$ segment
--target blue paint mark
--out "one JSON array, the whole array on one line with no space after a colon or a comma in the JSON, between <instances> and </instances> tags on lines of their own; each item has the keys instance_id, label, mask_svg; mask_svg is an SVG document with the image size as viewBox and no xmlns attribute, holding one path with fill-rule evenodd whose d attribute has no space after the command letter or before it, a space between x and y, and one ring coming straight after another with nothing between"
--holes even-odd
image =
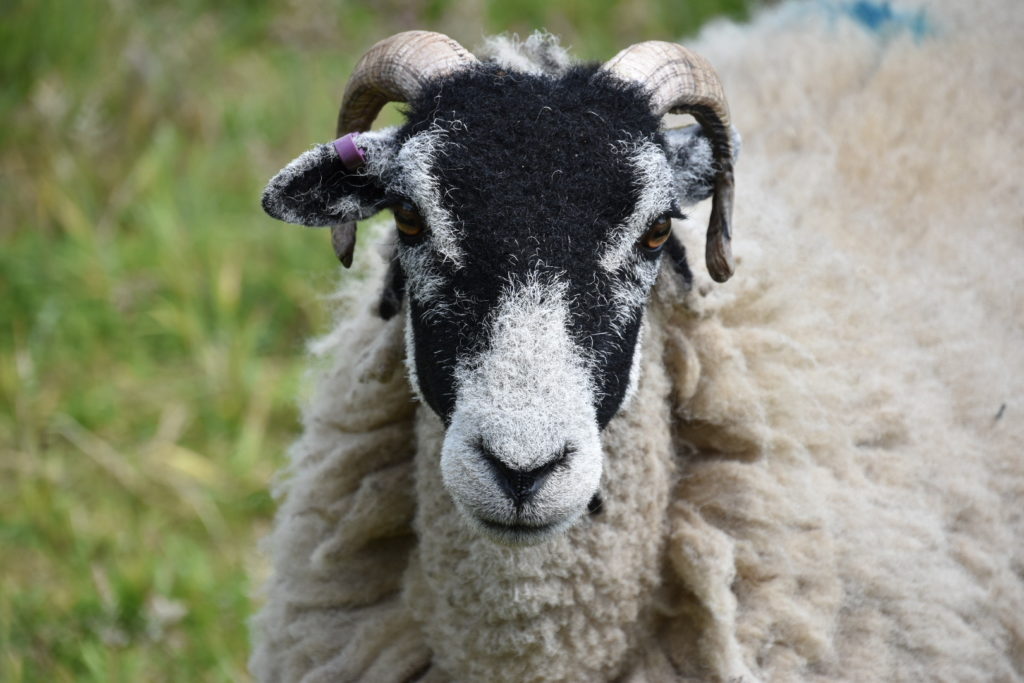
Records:
<instances>
[{"instance_id":1,"label":"blue paint mark","mask_svg":"<svg viewBox=\"0 0 1024 683\"><path fill-rule=\"evenodd\" d=\"M888 22L893 20L893 13L891 7L888 2L880 3L874 3L862 0L851 4L847 10L850 16L861 23L870 30L879 30L881 26Z\"/></svg>"},{"instance_id":2,"label":"blue paint mark","mask_svg":"<svg viewBox=\"0 0 1024 683\"><path fill-rule=\"evenodd\" d=\"M887 38L904 31L908 32L915 40L919 41L930 35L932 31L924 9L913 12L901 12L893 10L889 1L858 0L841 6L843 11L851 18L867 30Z\"/></svg>"}]
</instances>

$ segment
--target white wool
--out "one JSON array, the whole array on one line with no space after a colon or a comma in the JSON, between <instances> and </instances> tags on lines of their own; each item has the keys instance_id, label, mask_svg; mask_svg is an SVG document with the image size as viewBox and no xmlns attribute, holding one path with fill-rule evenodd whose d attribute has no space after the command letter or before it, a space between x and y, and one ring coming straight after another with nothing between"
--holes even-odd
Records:
<instances>
[{"instance_id":1,"label":"white wool","mask_svg":"<svg viewBox=\"0 0 1024 683\"><path fill-rule=\"evenodd\" d=\"M492 61L508 69L534 74L557 74L565 71L573 64L573 60L565 49L560 46L558 37L544 31L535 31L524 41L520 41L517 34L497 36L485 38L482 46L475 51L480 58Z\"/></svg>"},{"instance_id":2,"label":"white wool","mask_svg":"<svg viewBox=\"0 0 1024 683\"><path fill-rule=\"evenodd\" d=\"M430 410L413 402L402 368L402 316L383 323L369 312L373 283L347 287L354 304L321 349L325 359L281 488L282 505L267 547L275 567L256 623L252 672L264 681L669 681L673 680L1024 681L1024 418L1024 361L1023 118L1024 4L1008 0L973 3L936 2L892 2L882 24L869 30L850 13L871 3L794 2L760 14L750 25L716 24L689 46L707 57L722 76L735 124L745 135L743 160L736 168L735 277L724 285L712 285L701 260L707 206L676 228L686 244L697 283L685 293L671 269L663 267L647 310L640 377L633 400L602 432L604 510L538 546L512 548L495 544L466 525L441 482L442 426Z\"/></svg>"}]
</instances>

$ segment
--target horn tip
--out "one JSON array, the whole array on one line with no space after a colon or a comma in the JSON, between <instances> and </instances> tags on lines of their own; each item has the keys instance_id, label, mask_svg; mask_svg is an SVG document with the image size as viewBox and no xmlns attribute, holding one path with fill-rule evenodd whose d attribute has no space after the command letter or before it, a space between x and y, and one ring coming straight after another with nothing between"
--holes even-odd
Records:
<instances>
[{"instance_id":1,"label":"horn tip","mask_svg":"<svg viewBox=\"0 0 1024 683\"><path fill-rule=\"evenodd\" d=\"M735 272L735 262L732 254L730 242L719 237L708 242L706 249L706 262L709 273L714 281L721 283L728 281Z\"/></svg>"},{"instance_id":2,"label":"horn tip","mask_svg":"<svg viewBox=\"0 0 1024 683\"><path fill-rule=\"evenodd\" d=\"M355 244L356 225L355 221L347 221L331 228L331 242L336 255L341 263L346 269L351 267L352 263Z\"/></svg>"}]
</instances>

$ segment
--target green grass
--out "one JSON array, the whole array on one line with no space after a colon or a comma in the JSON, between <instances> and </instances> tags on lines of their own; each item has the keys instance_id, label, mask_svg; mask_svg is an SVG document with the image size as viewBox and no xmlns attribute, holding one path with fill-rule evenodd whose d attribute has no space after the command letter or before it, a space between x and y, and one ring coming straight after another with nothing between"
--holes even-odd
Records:
<instances>
[{"instance_id":1,"label":"green grass","mask_svg":"<svg viewBox=\"0 0 1024 683\"><path fill-rule=\"evenodd\" d=\"M245 678L251 596L265 570L255 546L274 514L267 487L297 429L295 400L301 389L304 340L326 327L330 310L323 297L336 282L337 266L326 235L272 222L257 207L265 179L312 143L331 138L336 103L354 58L381 36L416 26L446 31L470 46L486 33L548 26L586 58L605 58L630 41L684 36L714 13L743 14L743 0L708 0L704 2L573 0L555 7L547 0L454 2L445 0L368 2L238 3L73 0L8 1L0 11L0 309L0 681L237 681Z\"/></svg>"}]
</instances>

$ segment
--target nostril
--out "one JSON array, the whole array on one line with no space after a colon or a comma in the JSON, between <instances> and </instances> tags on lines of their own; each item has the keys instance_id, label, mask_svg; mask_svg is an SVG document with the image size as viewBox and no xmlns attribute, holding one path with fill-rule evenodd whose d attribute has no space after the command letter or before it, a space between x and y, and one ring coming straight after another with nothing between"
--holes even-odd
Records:
<instances>
[{"instance_id":1,"label":"nostril","mask_svg":"<svg viewBox=\"0 0 1024 683\"><path fill-rule=\"evenodd\" d=\"M567 466L568 460L574 449L568 444L544 464L530 469L522 469L509 467L489 448L484 443L480 442L477 447L483 459L489 466L501 490L512 499L516 507L520 507L527 502L540 490L547 479L555 470Z\"/></svg>"}]
</instances>

